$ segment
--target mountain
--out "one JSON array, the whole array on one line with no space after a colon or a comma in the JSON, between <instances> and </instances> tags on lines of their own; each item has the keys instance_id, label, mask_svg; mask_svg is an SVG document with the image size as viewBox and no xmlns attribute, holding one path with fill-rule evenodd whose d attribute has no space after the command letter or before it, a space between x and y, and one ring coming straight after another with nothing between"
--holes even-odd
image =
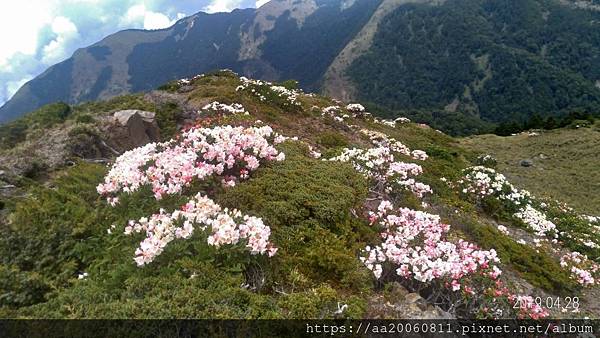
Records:
<instances>
[{"instance_id":1,"label":"mountain","mask_svg":"<svg viewBox=\"0 0 600 338\"><path fill-rule=\"evenodd\" d=\"M477 133L490 130L497 124L505 122L523 122L533 114L560 116L574 110L600 114L600 11L597 1L543 0L360 0L274 0L261 7L211 15L200 13L181 20L168 29L153 31L130 30L116 33L89 47L80 49L69 59L52 67L25 85L0 110L0 122L8 121L48 103L59 101L74 103L107 98L126 93L150 90L170 80L221 68L228 68L247 76L269 80L297 79L303 89L318 91L345 101L360 99L382 116L408 116L454 134Z\"/></svg>"},{"instance_id":2,"label":"mountain","mask_svg":"<svg viewBox=\"0 0 600 338\"><path fill-rule=\"evenodd\" d=\"M585 184L592 195L599 175L563 171L563 164L575 158L582 164L598 151L599 126L581 120L571 129L526 133L506 139L511 147L526 148L518 152L495 145L491 135L462 140L408 119L385 120L373 116L359 103L344 105L332 98L298 90L296 82L270 83L244 78L230 71L218 71L169 82L156 90L73 106L62 103L48 105L0 127L0 318L89 319L203 318L240 319L487 318L599 318L600 250L600 210L576 190ZM549 177L565 176L550 198L522 190L521 183L529 186L546 172ZM260 330L262 336L305 336L307 323L285 321L275 334L276 321L268 321L271 325ZM531 156L532 164L517 171L505 167L506 156ZM536 299L576 298L575 305L541 306ZM127 325L111 336L138 336L145 327ZM569 199L585 207L572 209L561 200L573 193L582 198ZM161 324L160 335L171 336L169 328ZM534 157L539 150L550 158ZM212 331L205 325L194 332ZM591 171L594 164L590 162L583 170ZM16 332L37 328L29 325Z\"/></svg>"}]
</instances>

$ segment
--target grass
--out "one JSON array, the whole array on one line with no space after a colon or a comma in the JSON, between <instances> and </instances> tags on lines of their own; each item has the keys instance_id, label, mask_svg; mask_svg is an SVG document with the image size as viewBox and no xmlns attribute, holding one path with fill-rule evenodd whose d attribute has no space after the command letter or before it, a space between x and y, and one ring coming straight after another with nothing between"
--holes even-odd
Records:
<instances>
[{"instance_id":1,"label":"grass","mask_svg":"<svg viewBox=\"0 0 600 338\"><path fill-rule=\"evenodd\" d=\"M490 154L498 160L497 169L508 177L510 181L518 187L528 190L537 196L550 198L564 202L581 212L596 215L600 214L600 169L600 125L598 121L594 127L576 129L568 128L539 132L539 136L529 136L525 133L514 136L502 137L494 135L481 135L461 139L462 146L479 154ZM524 159L533 159L533 167L522 167L519 162Z\"/></svg>"}]
</instances>

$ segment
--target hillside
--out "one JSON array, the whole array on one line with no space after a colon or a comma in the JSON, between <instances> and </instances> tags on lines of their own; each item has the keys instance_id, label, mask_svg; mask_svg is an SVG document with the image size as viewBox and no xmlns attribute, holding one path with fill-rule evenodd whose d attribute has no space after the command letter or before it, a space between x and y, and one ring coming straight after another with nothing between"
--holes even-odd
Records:
<instances>
[{"instance_id":1,"label":"hillside","mask_svg":"<svg viewBox=\"0 0 600 338\"><path fill-rule=\"evenodd\" d=\"M174 81L146 94L128 96L76 106L54 103L1 128L0 172L0 317L55 318L488 318L599 317L598 260L600 256L597 218L576 214L552 200L538 198L510 184L501 174L478 165L477 153L461 148L459 141L432 128L403 119L393 121L374 118L359 104L344 105L326 97L299 91L294 81L274 84L242 78L229 70ZM570 305L545 306L535 302L535 297L571 297Z\"/></svg>"},{"instance_id":2,"label":"hillside","mask_svg":"<svg viewBox=\"0 0 600 338\"><path fill-rule=\"evenodd\" d=\"M468 149L483 154L489 154L497 160L497 169L506 174L511 181L539 196L545 196L563 201L583 212L597 215L600 211L600 196L596 193L600 188L600 175L598 157L600 150L600 129L598 124L584 127L584 120L579 128L572 127L548 131L538 130L519 134L515 136L503 137L492 135L483 135L461 139L461 144ZM519 164L523 160L532 160L532 165L528 168Z\"/></svg>"},{"instance_id":3,"label":"hillside","mask_svg":"<svg viewBox=\"0 0 600 338\"><path fill-rule=\"evenodd\" d=\"M333 59L369 18L381 0L360 0L352 2L352 6L346 7L343 0L302 0L275 0L258 9L235 10L230 13L208 14L201 12L181 20L168 29L150 31L128 30L116 33L89 47L77 50L72 57L61 63L51 67L44 73L22 87L9 102L0 108L0 123L8 121L48 103L63 101L69 103L79 103L153 89L168 81L222 68L232 69L245 75L268 80L297 79L304 88L315 89Z\"/></svg>"},{"instance_id":4,"label":"hillside","mask_svg":"<svg viewBox=\"0 0 600 338\"><path fill-rule=\"evenodd\" d=\"M6 122L48 103L62 101L72 104L150 90L167 81L226 67L249 77L272 81L297 79L303 89L323 93L345 101L360 100L380 115L390 117L407 116L451 134L462 135L488 132L501 122L524 122L535 113L544 117L565 115L572 111L583 111L598 115L600 111L600 38L600 12L593 1L538 0L495 1L491 0L301 0L273 0L260 8L213 14L199 13L181 20L168 29L153 31L128 30L116 33L93 45L76 51L71 58L54 66L22 87L0 110L0 122Z\"/></svg>"}]
</instances>

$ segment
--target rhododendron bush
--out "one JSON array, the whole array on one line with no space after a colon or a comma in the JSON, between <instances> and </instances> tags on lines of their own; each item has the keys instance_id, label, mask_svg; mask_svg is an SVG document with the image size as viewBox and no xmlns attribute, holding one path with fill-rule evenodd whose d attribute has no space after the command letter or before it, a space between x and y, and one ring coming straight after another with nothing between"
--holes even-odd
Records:
<instances>
[{"instance_id":1,"label":"rhododendron bush","mask_svg":"<svg viewBox=\"0 0 600 338\"><path fill-rule=\"evenodd\" d=\"M265 161L281 161L285 159L285 155L274 147L275 141L282 141L269 126L243 128L245 127L218 126L211 128L193 128L183 133L179 139L163 143L154 143L129 151L118 157L106 177L104 182L97 187L98 192L106 197L113 206L119 202L118 197L119 193L132 193L144 186L151 186L155 199L160 200L165 195L179 194L195 180L201 181L217 176L225 186L234 186L237 181L245 179ZM252 254L273 254L277 251L269 241L270 229L258 218L247 216L236 210L223 210L207 196L198 194L179 210L168 212L161 209L159 213L130 222L125 229L126 234L144 232L146 236L136 251L135 261L140 265L147 264L162 252L168 243L177 238L189 238L195 230L209 231L208 244L216 247L227 244L237 244L241 239L247 242L246 246Z\"/></svg>"},{"instance_id":2,"label":"rhododendron bush","mask_svg":"<svg viewBox=\"0 0 600 338\"><path fill-rule=\"evenodd\" d=\"M247 92L257 97L261 102L270 102L275 103L286 109L295 110L301 108L301 104L298 98L302 93L300 90L290 89L266 81L250 79L244 77L240 78L241 83L235 90L239 92Z\"/></svg>"},{"instance_id":3,"label":"rhododendron bush","mask_svg":"<svg viewBox=\"0 0 600 338\"><path fill-rule=\"evenodd\" d=\"M587 216L573 216L573 210L561 205L559 212L554 212L554 218L548 216L551 209L548 203L537 201L528 191L516 189L504 176L493 169L481 166L476 166L465 169L463 178L457 181L456 187L468 198L473 198L477 201L481 202L491 199L501 202L504 209L514 218L526 225L537 237L532 242L537 248L543 242L549 242L553 244L563 244L565 248L553 245L546 246L550 250L561 256L561 266L567 269L571 274L571 278L583 286L591 286L597 284L600 266L587 256L576 251L571 252L568 248L578 248L594 254L594 258L598 258L597 251L600 241L597 232L593 230L595 218ZM577 223L585 223L585 227L570 228ZM526 244L528 243L520 238L519 242Z\"/></svg>"},{"instance_id":4,"label":"rhododendron bush","mask_svg":"<svg viewBox=\"0 0 600 338\"><path fill-rule=\"evenodd\" d=\"M433 190L430 186L413 179L424 172L420 165L396 160L396 156L403 156L425 162L429 156L422 150L411 150L400 142L384 133L361 128L361 133L369 138L374 147L369 149L343 149L341 155L328 159L332 161L350 162L358 172L371 180L371 200L380 201L376 209L368 212L370 223L381 230L382 243L366 247L361 260L378 280L391 270L404 281L404 285L416 292L428 290L428 300L445 307L448 311L470 315L477 313L485 317L496 318L508 315L512 310L509 305L509 300L518 297L507 290L499 279L501 271L498 267L499 259L494 250L481 250L475 245L462 240L452 242L447 239L450 225L443 223L438 215L406 208L396 207L392 201L397 199L399 191L407 189L422 199ZM532 306L520 310L519 317L536 319L546 317L549 313L538 306ZM395 127L395 123L390 123L389 127Z\"/></svg>"}]
</instances>

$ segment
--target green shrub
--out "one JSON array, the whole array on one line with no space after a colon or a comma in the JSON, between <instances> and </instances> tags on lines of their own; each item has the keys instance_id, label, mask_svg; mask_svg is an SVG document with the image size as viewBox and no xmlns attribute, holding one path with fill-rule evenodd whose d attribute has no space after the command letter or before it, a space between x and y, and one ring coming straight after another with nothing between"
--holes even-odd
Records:
<instances>
[{"instance_id":1,"label":"green shrub","mask_svg":"<svg viewBox=\"0 0 600 338\"><path fill-rule=\"evenodd\" d=\"M277 84L278 85L282 86L289 90L298 90L299 88L299 82L295 80L287 80Z\"/></svg>"},{"instance_id":2,"label":"green shrub","mask_svg":"<svg viewBox=\"0 0 600 338\"><path fill-rule=\"evenodd\" d=\"M46 105L33 112L26 116L26 120L27 119L36 124L36 127L41 128L47 128L62 122L66 120L72 112L71 107L65 103L61 102Z\"/></svg>"},{"instance_id":3,"label":"green shrub","mask_svg":"<svg viewBox=\"0 0 600 338\"><path fill-rule=\"evenodd\" d=\"M76 117L76 122L86 124L92 123L94 122L94 118L91 115L87 114L81 114Z\"/></svg>"},{"instance_id":4,"label":"green shrub","mask_svg":"<svg viewBox=\"0 0 600 338\"><path fill-rule=\"evenodd\" d=\"M45 295L50 289L50 285L45 281L41 275L35 272L21 271L16 266L7 266L0 263L0 290L3 290L0 294L0 306L18 307L31 305L43 301Z\"/></svg>"},{"instance_id":5,"label":"green shrub","mask_svg":"<svg viewBox=\"0 0 600 338\"><path fill-rule=\"evenodd\" d=\"M362 221L351 215L351 210L361 204L366 196L366 181L349 165L312 159L302 154L307 150L295 145L286 144L284 151L287 157L285 161L260 170L251 180L225 192L219 199L222 204L229 207L236 207L252 214L260 215L272 230L273 241L279 248L278 254L272 259L273 279L293 283L290 277L292 270L316 282L335 282L352 288L362 288L370 282L370 278L356 258L357 252L365 246L365 241L374 238L375 232Z\"/></svg>"},{"instance_id":6,"label":"green shrub","mask_svg":"<svg viewBox=\"0 0 600 338\"><path fill-rule=\"evenodd\" d=\"M346 137L340 133L332 131L326 131L321 134L317 139L317 143L327 148L340 148L348 146L348 141Z\"/></svg>"},{"instance_id":7,"label":"green shrub","mask_svg":"<svg viewBox=\"0 0 600 338\"><path fill-rule=\"evenodd\" d=\"M164 140L168 140L172 138L176 135L177 131L177 121L179 120L181 111L176 103L167 103L157 107L156 112L156 120L161 132L161 138Z\"/></svg>"},{"instance_id":8,"label":"green shrub","mask_svg":"<svg viewBox=\"0 0 600 338\"><path fill-rule=\"evenodd\" d=\"M495 249L502 263L510 266L519 273L520 276L532 284L554 294L565 295L572 294L578 287L570 277L569 272L564 270L557 261L557 260L542 251L537 252L535 248L520 244L509 237L501 233L490 225L476 224L469 222L463 222L464 227L475 243L485 249Z\"/></svg>"},{"instance_id":9,"label":"green shrub","mask_svg":"<svg viewBox=\"0 0 600 338\"><path fill-rule=\"evenodd\" d=\"M178 81L171 81L167 83L162 85L157 88L159 90L170 92L170 93L174 93L178 91L181 87L181 86Z\"/></svg>"},{"instance_id":10,"label":"green shrub","mask_svg":"<svg viewBox=\"0 0 600 338\"><path fill-rule=\"evenodd\" d=\"M423 149L429 156L440 159L448 161L453 161L458 155L459 154L455 151L448 150L448 149L436 146L430 146Z\"/></svg>"},{"instance_id":11,"label":"green shrub","mask_svg":"<svg viewBox=\"0 0 600 338\"><path fill-rule=\"evenodd\" d=\"M45 174L47 167L47 165L41 162L36 159L33 159L30 166L23 172L23 176L27 178L34 179L40 178L44 174Z\"/></svg>"},{"instance_id":12,"label":"green shrub","mask_svg":"<svg viewBox=\"0 0 600 338\"><path fill-rule=\"evenodd\" d=\"M300 293L294 293L283 297L278 303L286 313L286 316L290 318L307 318L318 319L332 317L332 315L337 308L337 296L336 291L330 286L325 284L316 288Z\"/></svg>"},{"instance_id":13,"label":"green shrub","mask_svg":"<svg viewBox=\"0 0 600 338\"><path fill-rule=\"evenodd\" d=\"M13 122L0 126L0 149L9 149L26 140L28 127L27 123L24 119L20 119Z\"/></svg>"}]
</instances>

